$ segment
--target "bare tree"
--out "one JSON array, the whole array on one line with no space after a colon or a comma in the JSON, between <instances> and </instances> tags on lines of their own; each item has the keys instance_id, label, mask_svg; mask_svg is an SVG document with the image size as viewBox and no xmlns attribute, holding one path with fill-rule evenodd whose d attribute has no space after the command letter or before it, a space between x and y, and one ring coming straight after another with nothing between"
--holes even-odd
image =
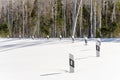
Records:
<instances>
[{"instance_id":1,"label":"bare tree","mask_svg":"<svg viewBox=\"0 0 120 80\"><path fill-rule=\"evenodd\" d=\"M79 4L76 16L75 17L75 22L73 22L73 29L74 27L72 37L74 37L75 36L76 28L77 21L80 10L81 4L82 4L82 0L80 0L79 3Z\"/></svg>"},{"instance_id":2,"label":"bare tree","mask_svg":"<svg viewBox=\"0 0 120 80\"><path fill-rule=\"evenodd\" d=\"M100 1L98 9L98 13L99 23L99 29L100 35L101 37L101 33L102 21L102 15L101 10L102 12L102 6L101 1Z\"/></svg>"},{"instance_id":3,"label":"bare tree","mask_svg":"<svg viewBox=\"0 0 120 80\"><path fill-rule=\"evenodd\" d=\"M38 0L38 32L37 33L39 38L40 36L40 12L41 14L40 9L40 0Z\"/></svg>"},{"instance_id":4,"label":"bare tree","mask_svg":"<svg viewBox=\"0 0 120 80\"><path fill-rule=\"evenodd\" d=\"M77 4L77 0L73 0L72 3L73 3L72 16L72 20L73 24L72 22L73 30L74 30L75 21L76 15L77 11L76 13ZM71 36L75 36L75 32L74 34Z\"/></svg>"},{"instance_id":5,"label":"bare tree","mask_svg":"<svg viewBox=\"0 0 120 80\"><path fill-rule=\"evenodd\" d=\"M96 0L94 0L94 39L96 36Z\"/></svg>"},{"instance_id":6,"label":"bare tree","mask_svg":"<svg viewBox=\"0 0 120 80\"><path fill-rule=\"evenodd\" d=\"M10 14L9 5L9 0L7 0L7 6L8 4L7 9L8 14L7 12L8 24L8 28L10 33L10 37L12 33L11 32L10 21L10 17L9 12Z\"/></svg>"},{"instance_id":7,"label":"bare tree","mask_svg":"<svg viewBox=\"0 0 120 80\"><path fill-rule=\"evenodd\" d=\"M91 34L90 37L93 37L93 30L92 32L93 26L93 1L91 0L91 9L90 18L90 22L91 27L90 30L91 28L90 33Z\"/></svg>"},{"instance_id":8,"label":"bare tree","mask_svg":"<svg viewBox=\"0 0 120 80\"><path fill-rule=\"evenodd\" d=\"M24 32L25 32L24 28L25 30L24 25L24 17L25 13L24 6L25 3L24 0L22 0L22 6L23 12L22 10L23 14L22 12L23 15L22 15L23 27L22 37L24 38Z\"/></svg>"},{"instance_id":9,"label":"bare tree","mask_svg":"<svg viewBox=\"0 0 120 80\"><path fill-rule=\"evenodd\" d=\"M114 4L113 7L112 17L112 21L113 23L116 18L116 0L114 0L113 3Z\"/></svg>"},{"instance_id":10,"label":"bare tree","mask_svg":"<svg viewBox=\"0 0 120 80\"><path fill-rule=\"evenodd\" d=\"M55 19L54 21L54 7L55 9L54 1L50 1L52 0L48 1L50 2L51 8L51 13L53 24L52 22L52 27L51 34L52 32L52 37L55 37L54 32L55 34L54 30L55 31L54 27L55 29L54 25L55 27L54 23Z\"/></svg>"},{"instance_id":11,"label":"bare tree","mask_svg":"<svg viewBox=\"0 0 120 80\"><path fill-rule=\"evenodd\" d=\"M105 5L105 9L106 21L106 27L107 25L108 20L107 22L108 16L108 2L106 0Z\"/></svg>"},{"instance_id":12,"label":"bare tree","mask_svg":"<svg viewBox=\"0 0 120 80\"><path fill-rule=\"evenodd\" d=\"M80 13L80 37L82 37L82 32L83 20L83 1L81 0L81 4Z\"/></svg>"},{"instance_id":13,"label":"bare tree","mask_svg":"<svg viewBox=\"0 0 120 80\"><path fill-rule=\"evenodd\" d=\"M63 6L63 19L64 19L63 23L63 27L64 37L66 37L66 0L64 0L62 1L63 5L62 8Z\"/></svg>"}]
</instances>

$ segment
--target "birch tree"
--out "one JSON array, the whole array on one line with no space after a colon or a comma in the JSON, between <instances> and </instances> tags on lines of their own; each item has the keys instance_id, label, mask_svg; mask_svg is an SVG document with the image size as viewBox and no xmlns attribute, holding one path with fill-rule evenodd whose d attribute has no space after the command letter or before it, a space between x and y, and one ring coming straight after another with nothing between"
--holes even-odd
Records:
<instances>
[{"instance_id":1,"label":"birch tree","mask_svg":"<svg viewBox=\"0 0 120 80\"><path fill-rule=\"evenodd\" d=\"M7 18L8 22L8 28L10 33L10 37L12 33L11 32L10 19L10 11L9 4L9 0L7 0L7 16L8 20Z\"/></svg>"},{"instance_id":2,"label":"birch tree","mask_svg":"<svg viewBox=\"0 0 120 80\"><path fill-rule=\"evenodd\" d=\"M91 26L90 31L90 35L91 33L90 37L93 37L93 30L92 32L93 28L93 1L91 0L91 7L90 20L90 24Z\"/></svg>"},{"instance_id":3,"label":"birch tree","mask_svg":"<svg viewBox=\"0 0 120 80\"><path fill-rule=\"evenodd\" d=\"M55 19L55 22L54 26L55 32L55 37L57 37L57 0L55 0L55 17L54 15Z\"/></svg>"},{"instance_id":4,"label":"birch tree","mask_svg":"<svg viewBox=\"0 0 120 80\"><path fill-rule=\"evenodd\" d=\"M38 24L37 22L38 26L38 30L37 28L38 31L37 34L39 38L40 36L40 12L41 14L40 9L40 0L38 0L38 5L37 3L38 7Z\"/></svg>"},{"instance_id":5,"label":"birch tree","mask_svg":"<svg viewBox=\"0 0 120 80\"><path fill-rule=\"evenodd\" d=\"M113 7L112 16L111 20L112 18L112 21L113 23L116 18L116 0L113 1Z\"/></svg>"},{"instance_id":6,"label":"birch tree","mask_svg":"<svg viewBox=\"0 0 120 80\"><path fill-rule=\"evenodd\" d=\"M51 10L51 14L52 18L51 16L52 20L53 24L52 22L52 27L51 34L52 32L52 37L55 37L54 32L55 34L54 30L55 31L54 27L55 29L54 25L55 27L54 22L55 22L54 17L54 7L55 9L54 1L52 1L50 0Z\"/></svg>"},{"instance_id":7,"label":"birch tree","mask_svg":"<svg viewBox=\"0 0 120 80\"><path fill-rule=\"evenodd\" d=\"M101 33L102 23L102 16L101 9L102 11L101 3L102 5L101 1L100 1L98 9L98 13L99 25L99 34L101 37Z\"/></svg>"},{"instance_id":8,"label":"birch tree","mask_svg":"<svg viewBox=\"0 0 120 80\"><path fill-rule=\"evenodd\" d=\"M80 37L82 37L82 32L83 20L83 15L82 17L83 13L83 1L81 0L81 4L80 11Z\"/></svg>"},{"instance_id":9,"label":"birch tree","mask_svg":"<svg viewBox=\"0 0 120 80\"><path fill-rule=\"evenodd\" d=\"M72 21L73 31L74 29L73 33L74 32L72 36L72 37L75 36L75 33L74 30L75 32L74 28L75 24L76 13L76 9L77 5L76 7L77 3L77 0L73 0L73 4L72 17Z\"/></svg>"},{"instance_id":10,"label":"birch tree","mask_svg":"<svg viewBox=\"0 0 120 80\"><path fill-rule=\"evenodd\" d=\"M72 37L74 38L76 30L76 26L78 17L80 11L81 3L82 5L82 0L80 0L79 3L79 4L76 16L75 17L75 22L73 22L73 32Z\"/></svg>"},{"instance_id":11,"label":"birch tree","mask_svg":"<svg viewBox=\"0 0 120 80\"><path fill-rule=\"evenodd\" d=\"M64 0L62 1L63 5L63 20L64 18L63 25L63 29L64 37L66 37L66 0Z\"/></svg>"},{"instance_id":12,"label":"birch tree","mask_svg":"<svg viewBox=\"0 0 120 80\"><path fill-rule=\"evenodd\" d=\"M24 5L25 4L24 0L22 0L22 11L23 9L22 14L22 19L23 23L22 27L23 25L22 32L22 36L24 39L24 32L25 32L24 28L25 30L24 25L24 18L25 14Z\"/></svg>"},{"instance_id":13,"label":"birch tree","mask_svg":"<svg viewBox=\"0 0 120 80\"><path fill-rule=\"evenodd\" d=\"M106 18L105 16L106 22L106 26L108 26L107 22L109 21L107 21L108 17L108 2L106 0L105 5L105 12Z\"/></svg>"},{"instance_id":14,"label":"birch tree","mask_svg":"<svg viewBox=\"0 0 120 80\"><path fill-rule=\"evenodd\" d=\"M96 0L94 0L94 39L96 36Z\"/></svg>"}]
</instances>

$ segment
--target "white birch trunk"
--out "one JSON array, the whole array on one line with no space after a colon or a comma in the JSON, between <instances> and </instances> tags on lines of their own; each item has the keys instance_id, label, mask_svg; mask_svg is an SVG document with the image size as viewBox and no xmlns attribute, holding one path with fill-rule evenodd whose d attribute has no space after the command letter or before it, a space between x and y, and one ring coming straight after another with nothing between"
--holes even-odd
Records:
<instances>
[{"instance_id":1,"label":"white birch trunk","mask_svg":"<svg viewBox=\"0 0 120 80\"><path fill-rule=\"evenodd\" d=\"M25 6L26 12L26 32L28 38L28 6L27 5Z\"/></svg>"},{"instance_id":2,"label":"white birch trunk","mask_svg":"<svg viewBox=\"0 0 120 80\"><path fill-rule=\"evenodd\" d=\"M63 23L63 27L64 37L66 37L66 13L65 15L66 7L66 0L63 0L63 19L64 19Z\"/></svg>"},{"instance_id":3,"label":"white birch trunk","mask_svg":"<svg viewBox=\"0 0 120 80\"><path fill-rule=\"evenodd\" d=\"M57 37L57 0L55 0L56 4L55 5L55 22L54 26L55 32L55 37Z\"/></svg>"},{"instance_id":4,"label":"white birch trunk","mask_svg":"<svg viewBox=\"0 0 120 80\"><path fill-rule=\"evenodd\" d=\"M107 25L107 21L108 15L107 17L108 9L108 2L105 3L106 7L106 14L105 12L106 16L106 27Z\"/></svg>"},{"instance_id":5,"label":"white birch trunk","mask_svg":"<svg viewBox=\"0 0 120 80\"><path fill-rule=\"evenodd\" d=\"M81 4L80 15L80 37L82 37L82 32L83 20L83 15L82 17L83 13L83 1L81 0Z\"/></svg>"},{"instance_id":6,"label":"white birch trunk","mask_svg":"<svg viewBox=\"0 0 120 80\"><path fill-rule=\"evenodd\" d=\"M117 0L113 1L114 5L112 15L112 21L113 23L116 18L116 1Z\"/></svg>"},{"instance_id":7,"label":"white birch trunk","mask_svg":"<svg viewBox=\"0 0 120 80\"><path fill-rule=\"evenodd\" d=\"M72 20L73 24L72 22L73 30L74 30L75 21L76 15L76 8L77 0L73 0L73 5L72 16ZM75 37L75 34L74 35Z\"/></svg>"},{"instance_id":8,"label":"white birch trunk","mask_svg":"<svg viewBox=\"0 0 120 80\"><path fill-rule=\"evenodd\" d=\"M75 21L73 25L73 32L72 37L74 37L75 36L76 28L77 21L80 10L81 4L82 4L82 0L80 0L78 8L77 13L75 17Z\"/></svg>"},{"instance_id":9,"label":"white birch trunk","mask_svg":"<svg viewBox=\"0 0 120 80\"><path fill-rule=\"evenodd\" d=\"M100 35L101 37L101 33L102 21L102 16L101 9L102 11L101 6L101 1L99 4L99 10L98 14L99 18L98 16L99 20L99 31L100 29L99 33L100 31Z\"/></svg>"},{"instance_id":10,"label":"white birch trunk","mask_svg":"<svg viewBox=\"0 0 120 80\"><path fill-rule=\"evenodd\" d=\"M38 0L38 37L40 37L40 1Z\"/></svg>"},{"instance_id":11,"label":"white birch trunk","mask_svg":"<svg viewBox=\"0 0 120 80\"><path fill-rule=\"evenodd\" d=\"M96 0L94 0L94 38L96 38Z\"/></svg>"},{"instance_id":12,"label":"white birch trunk","mask_svg":"<svg viewBox=\"0 0 120 80\"><path fill-rule=\"evenodd\" d=\"M92 0L91 1L91 9L90 18L91 28L90 32L91 36L89 37L93 37L93 30L92 32L93 26L93 6L92 8L93 3Z\"/></svg>"},{"instance_id":13,"label":"white birch trunk","mask_svg":"<svg viewBox=\"0 0 120 80\"><path fill-rule=\"evenodd\" d=\"M24 39L24 11L25 13L24 8L24 0L22 1L22 5L23 11L22 10L23 14L22 12L23 16L22 14L23 26L22 36Z\"/></svg>"},{"instance_id":14,"label":"white birch trunk","mask_svg":"<svg viewBox=\"0 0 120 80\"><path fill-rule=\"evenodd\" d=\"M7 0L8 9L7 7L8 11L8 16L7 14L8 22L8 27L10 34L11 37L11 33L10 22L10 18L9 11L10 13L9 6L9 0Z\"/></svg>"},{"instance_id":15,"label":"white birch trunk","mask_svg":"<svg viewBox=\"0 0 120 80\"><path fill-rule=\"evenodd\" d=\"M14 21L13 16L13 0L11 0L12 6L12 14L11 12L12 16L12 20L11 24L12 28L12 37L14 37L13 25L13 19Z\"/></svg>"},{"instance_id":16,"label":"white birch trunk","mask_svg":"<svg viewBox=\"0 0 120 80\"><path fill-rule=\"evenodd\" d=\"M52 27L52 37L56 37L54 35L54 20L55 22L54 17L54 2L51 2L52 10L52 16L51 14L53 22Z\"/></svg>"}]
</instances>

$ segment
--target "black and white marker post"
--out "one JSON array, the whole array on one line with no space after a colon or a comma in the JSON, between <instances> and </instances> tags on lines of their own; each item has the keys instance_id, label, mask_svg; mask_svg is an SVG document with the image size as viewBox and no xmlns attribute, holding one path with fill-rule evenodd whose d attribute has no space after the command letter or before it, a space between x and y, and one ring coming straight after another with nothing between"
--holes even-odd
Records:
<instances>
[{"instance_id":1,"label":"black and white marker post","mask_svg":"<svg viewBox=\"0 0 120 80\"><path fill-rule=\"evenodd\" d=\"M84 39L85 41L85 45L87 45L88 41L87 37L85 35Z\"/></svg>"},{"instance_id":2,"label":"black and white marker post","mask_svg":"<svg viewBox=\"0 0 120 80\"><path fill-rule=\"evenodd\" d=\"M74 73L75 62L74 61L74 56L71 54L69 54L69 63L70 69L70 73Z\"/></svg>"},{"instance_id":3,"label":"black and white marker post","mask_svg":"<svg viewBox=\"0 0 120 80\"><path fill-rule=\"evenodd\" d=\"M100 57L100 48L101 42L99 38L98 38L96 42L96 57Z\"/></svg>"},{"instance_id":4,"label":"black and white marker post","mask_svg":"<svg viewBox=\"0 0 120 80\"><path fill-rule=\"evenodd\" d=\"M49 35L47 35L47 40L49 40Z\"/></svg>"},{"instance_id":5,"label":"black and white marker post","mask_svg":"<svg viewBox=\"0 0 120 80\"><path fill-rule=\"evenodd\" d=\"M19 39L21 39L21 37L23 36L19 35Z\"/></svg>"},{"instance_id":6,"label":"black and white marker post","mask_svg":"<svg viewBox=\"0 0 120 80\"><path fill-rule=\"evenodd\" d=\"M35 36L34 38L34 34L31 38L34 40Z\"/></svg>"},{"instance_id":7,"label":"black and white marker post","mask_svg":"<svg viewBox=\"0 0 120 80\"><path fill-rule=\"evenodd\" d=\"M10 37L8 34L7 36L8 40Z\"/></svg>"},{"instance_id":8,"label":"black and white marker post","mask_svg":"<svg viewBox=\"0 0 120 80\"><path fill-rule=\"evenodd\" d=\"M60 35L59 37L60 41L62 39L62 35Z\"/></svg>"},{"instance_id":9,"label":"black and white marker post","mask_svg":"<svg viewBox=\"0 0 120 80\"><path fill-rule=\"evenodd\" d=\"M74 43L75 39L74 40L74 36L72 36L72 43Z\"/></svg>"}]
</instances>

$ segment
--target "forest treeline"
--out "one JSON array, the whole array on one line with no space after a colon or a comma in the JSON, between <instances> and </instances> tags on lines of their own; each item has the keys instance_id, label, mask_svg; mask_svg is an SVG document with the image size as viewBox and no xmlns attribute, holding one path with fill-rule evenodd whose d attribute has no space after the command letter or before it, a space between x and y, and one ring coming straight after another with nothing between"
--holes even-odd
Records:
<instances>
[{"instance_id":1,"label":"forest treeline","mask_svg":"<svg viewBox=\"0 0 120 80\"><path fill-rule=\"evenodd\" d=\"M118 0L100 0L102 1L96 0L89 0L89 4L83 0L47 0L43 2L42 0L32 0L34 1L26 0L17 0L17 2L11 0L6 1L7 5L3 5L0 12L0 37L11 37L15 38L18 37L25 38L29 38L33 36L38 38L42 38L47 36L48 35L53 38L58 37L61 35L66 38L71 36L78 37L82 38L82 37L86 36L90 38L93 37L104 37L108 38L115 37L120 37L120 1Z\"/></svg>"}]
</instances>

